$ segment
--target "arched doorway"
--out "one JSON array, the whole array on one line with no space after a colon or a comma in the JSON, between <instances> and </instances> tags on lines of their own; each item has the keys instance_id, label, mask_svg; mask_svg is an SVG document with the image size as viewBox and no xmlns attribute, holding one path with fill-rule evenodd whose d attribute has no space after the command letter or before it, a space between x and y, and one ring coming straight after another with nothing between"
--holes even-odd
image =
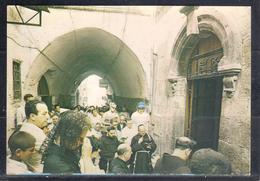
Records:
<instances>
[{"instance_id":1,"label":"arched doorway","mask_svg":"<svg viewBox=\"0 0 260 181\"><path fill-rule=\"evenodd\" d=\"M40 96L42 101L46 103L48 107L49 110L53 109L52 108L52 98L49 94L49 90L47 81L45 77L46 76L42 76L40 80L38 85L37 92L38 96Z\"/></svg>"},{"instance_id":2,"label":"arched doorway","mask_svg":"<svg viewBox=\"0 0 260 181\"><path fill-rule=\"evenodd\" d=\"M98 75L92 74L93 75L89 75L86 79L83 80L77 89L77 92L79 92L78 103L79 104L85 106L100 106L100 107L104 105L108 102L108 92L109 86L108 82Z\"/></svg>"},{"instance_id":3,"label":"arched doorway","mask_svg":"<svg viewBox=\"0 0 260 181\"><path fill-rule=\"evenodd\" d=\"M187 100L186 109L187 109L185 134L191 137L197 141L197 149L202 148L212 148L217 150L218 146L218 141L221 109L221 105L223 86L223 75L218 74L218 64L223 56L223 50L220 42L216 36L212 33L206 31L202 31L199 38L198 42L195 46L189 59L186 71L187 71Z\"/></svg>"},{"instance_id":4,"label":"arched doorway","mask_svg":"<svg viewBox=\"0 0 260 181\"><path fill-rule=\"evenodd\" d=\"M250 63L250 58L246 60L243 56L243 39L238 29L228 17L217 11L214 11L214 8L200 8L196 11L194 20L198 20L199 33L191 34L187 34L187 25L186 23L177 35L172 52L172 59L168 76L168 85L172 85L172 89L175 94L169 94L169 99L177 102L173 102L174 113L178 115L173 114L173 122L174 126L185 132L178 133L173 132L174 139L184 135L197 137L200 140L196 140L200 145L196 148L203 147L211 147L226 155L231 161L233 166L242 168L244 163L239 158L240 155L250 155L250 135L247 125L251 123L248 118L250 114L250 106L239 106L243 104L243 84L250 83L250 73L247 75L250 71L244 63L248 60ZM219 47L219 55L221 58L217 64L217 71L211 72L211 76L205 73L204 77L197 75L192 75L192 71L188 71L189 64L192 59L200 59L200 55L207 56L206 52L213 54L215 48L216 52ZM196 122L192 119L198 119L210 115L214 117L213 110L218 106L207 103L208 106L200 106L204 113L208 113L208 115L195 115L196 109L199 110L198 105L203 105L203 102L198 102L201 95L197 93L200 88L203 89L200 93L204 95L208 92L209 96L214 97L213 101L222 96L221 103L215 103L222 108L215 117L215 121L219 115L220 117L219 121L214 122L218 125L211 124L214 130L206 127L202 128L203 124L200 125L201 130L195 129ZM217 37L214 47L208 46L204 52L202 47L201 49L197 48L202 40L206 40L205 45L213 40L208 39L210 33ZM214 88L214 92L219 95L210 94ZM207 140L202 140L206 137L211 137ZM179 94L180 91L187 93L185 94ZM247 170L250 166L246 165L245 167ZM222 81L218 85L218 79ZM220 85L216 88L211 86ZM180 109L178 105L183 105ZM239 133L237 136L234 132ZM245 99L247 103L249 99Z\"/></svg>"},{"instance_id":5,"label":"arched doorway","mask_svg":"<svg viewBox=\"0 0 260 181\"><path fill-rule=\"evenodd\" d=\"M220 13L214 13L201 10L197 15L199 32L196 34L187 35L187 26L183 27L177 36L178 37L172 51L172 59L168 76L169 85L173 85L173 89L183 90L186 94L179 97L178 99L185 107L185 109L175 108L178 110L180 123L180 128L184 130L184 132L179 134L175 134L176 137L183 135L197 137L198 144L198 148L203 147L210 147L216 149L223 149L223 145L222 143L224 131L227 111L220 111L226 108L229 101L235 93L236 89L236 81L241 71L241 46L240 37L235 28L227 23ZM192 121L203 117L206 119L207 116L215 117L216 121L216 125L212 124L203 127L197 126L196 121ZM207 97L220 97L217 99L212 99L212 101L217 100L220 102L214 107ZM205 101L209 100L209 102L199 102L202 94L204 95ZM218 63L208 64L205 62L212 62L210 56ZM212 68L211 72L207 69L211 67ZM203 111L206 115L200 115ZM214 109L217 109L210 113L208 113ZM194 65L190 63L194 61ZM207 137L211 137L206 141ZM209 128L214 128L213 131ZM214 90L213 92L207 90ZM216 95L212 93L219 93ZM217 85L219 87L213 87ZM204 92L198 90L204 90ZM217 110L218 106L220 110ZM203 126L203 121L201 125Z\"/></svg>"}]
</instances>

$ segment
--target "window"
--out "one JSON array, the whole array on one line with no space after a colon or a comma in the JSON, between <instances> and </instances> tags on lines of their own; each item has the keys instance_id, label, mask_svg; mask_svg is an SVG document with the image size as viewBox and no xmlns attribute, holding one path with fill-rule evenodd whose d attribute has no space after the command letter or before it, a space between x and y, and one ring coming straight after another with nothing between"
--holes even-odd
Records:
<instances>
[{"instance_id":1,"label":"window","mask_svg":"<svg viewBox=\"0 0 260 181\"><path fill-rule=\"evenodd\" d=\"M13 90L14 99L21 99L21 63L17 61L13 61Z\"/></svg>"}]
</instances>

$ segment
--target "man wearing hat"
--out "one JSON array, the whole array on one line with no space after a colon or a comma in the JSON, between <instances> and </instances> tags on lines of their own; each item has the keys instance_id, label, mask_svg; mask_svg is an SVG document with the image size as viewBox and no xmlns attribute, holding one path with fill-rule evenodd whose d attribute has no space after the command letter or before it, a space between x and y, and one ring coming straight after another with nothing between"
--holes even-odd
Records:
<instances>
[{"instance_id":1,"label":"man wearing hat","mask_svg":"<svg viewBox=\"0 0 260 181\"><path fill-rule=\"evenodd\" d=\"M195 146L196 142L187 137L178 137L176 141L175 148L172 154L166 153L163 154L162 158L158 159L155 165L154 169L154 173L163 174L191 174L191 171L187 165L187 161L189 160L191 152L192 152L192 148Z\"/></svg>"},{"instance_id":2,"label":"man wearing hat","mask_svg":"<svg viewBox=\"0 0 260 181\"><path fill-rule=\"evenodd\" d=\"M148 130L148 127L150 119L150 115L146 112L145 111L145 103L143 102L139 102L137 105L137 111L134 112L131 117L132 120L134 125L137 127L142 124L145 126L146 130Z\"/></svg>"}]
</instances>

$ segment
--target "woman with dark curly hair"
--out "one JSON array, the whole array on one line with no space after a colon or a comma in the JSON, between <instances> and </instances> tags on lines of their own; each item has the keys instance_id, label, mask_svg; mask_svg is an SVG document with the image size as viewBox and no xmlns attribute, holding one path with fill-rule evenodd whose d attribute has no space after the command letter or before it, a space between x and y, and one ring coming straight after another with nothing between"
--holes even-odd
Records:
<instances>
[{"instance_id":1,"label":"woman with dark curly hair","mask_svg":"<svg viewBox=\"0 0 260 181\"><path fill-rule=\"evenodd\" d=\"M79 161L81 156L81 147L88 131L91 129L91 123L87 116L81 112L73 111L68 111L61 114L61 118L58 126L56 132L59 138L59 145L55 144L56 143L51 144L48 148L46 157L44 161L44 166L43 173L80 173Z\"/></svg>"}]
</instances>

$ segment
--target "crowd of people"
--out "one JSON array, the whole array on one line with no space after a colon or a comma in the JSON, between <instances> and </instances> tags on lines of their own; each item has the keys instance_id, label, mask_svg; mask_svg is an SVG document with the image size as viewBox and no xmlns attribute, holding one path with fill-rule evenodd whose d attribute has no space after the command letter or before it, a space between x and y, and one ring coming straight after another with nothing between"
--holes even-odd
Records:
<instances>
[{"instance_id":1,"label":"crowd of people","mask_svg":"<svg viewBox=\"0 0 260 181\"><path fill-rule=\"evenodd\" d=\"M90 106L84 109L79 105L75 106L74 109L62 112L59 104L53 105L53 110L49 111L45 103L36 99L30 94L26 94L24 98L25 103L23 112L20 108L17 111L16 129L13 134L9 137L8 146L11 154L7 156L7 174L39 174L43 173L56 174L76 173L89 174L192 174L231 174L231 167L229 162L222 154L210 149L201 149L193 153L193 149L196 142L187 137L180 137L176 139L175 146L172 153L164 153L153 165L152 160L156 151L157 145L152 137L148 132L150 120L150 116L145 110L146 106L144 102L138 102L136 112L130 115L125 109L117 110L117 105L111 101L107 106L100 107Z\"/></svg>"}]
</instances>

